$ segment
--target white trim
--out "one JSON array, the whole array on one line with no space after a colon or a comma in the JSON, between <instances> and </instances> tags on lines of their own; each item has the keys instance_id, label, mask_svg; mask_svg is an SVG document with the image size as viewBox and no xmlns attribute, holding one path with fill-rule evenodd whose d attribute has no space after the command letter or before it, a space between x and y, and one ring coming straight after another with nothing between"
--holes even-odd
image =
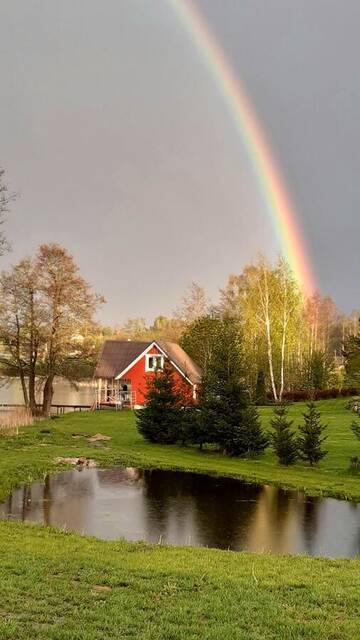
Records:
<instances>
[{"instance_id":1,"label":"white trim","mask_svg":"<svg viewBox=\"0 0 360 640\"><path fill-rule=\"evenodd\" d=\"M147 353L145 355L145 372L153 372L157 370L158 368L163 369L165 356L161 354ZM154 368L154 367L150 368L149 363L150 358L160 358L160 367L158 367Z\"/></svg>"},{"instance_id":2,"label":"white trim","mask_svg":"<svg viewBox=\"0 0 360 640\"><path fill-rule=\"evenodd\" d=\"M149 349L153 347L156 343L154 341L138 356L122 371L115 377L115 379L119 379L123 377L123 375L129 371L138 361L140 361L143 356L147 353Z\"/></svg>"},{"instance_id":3,"label":"white trim","mask_svg":"<svg viewBox=\"0 0 360 640\"><path fill-rule=\"evenodd\" d=\"M180 368L174 361L170 359L168 354L160 347L156 341L154 341L154 344L169 361L180 374L190 383L193 387L196 386Z\"/></svg>"},{"instance_id":4,"label":"white trim","mask_svg":"<svg viewBox=\"0 0 360 640\"><path fill-rule=\"evenodd\" d=\"M115 380L120 379L139 361L147 354L149 350L155 347L160 351L163 356L167 358L177 371L194 387L196 387L196 383L193 383L174 361L170 359L168 354L164 351L156 341L154 341L138 356L122 371L114 378Z\"/></svg>"}]
</instances>

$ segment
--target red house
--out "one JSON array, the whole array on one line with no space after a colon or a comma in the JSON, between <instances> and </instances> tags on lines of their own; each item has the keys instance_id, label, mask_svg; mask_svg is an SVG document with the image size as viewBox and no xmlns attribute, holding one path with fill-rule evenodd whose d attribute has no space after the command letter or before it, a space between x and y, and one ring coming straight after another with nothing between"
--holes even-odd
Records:
<instances>
[{"instance_id":1,"label":"red house","mask_svg":"<svg viewBox=\"0 0 360 640\"><path fill-rule=\"evenodd\" d=\"M201 383L201 370L178 344L160 341L152 341L144 342L136 341L106 340L100 354L94 376L97 382L97 402L99 406L103 404L121 406L128 406L132 408L144 406L144 395L146 388L146 379L153 376L156 370L163 367L165 359L172 365L175 377L178 381L189 385L193 398L196 398L198 388Z\"/></svg>"}]
</instances>

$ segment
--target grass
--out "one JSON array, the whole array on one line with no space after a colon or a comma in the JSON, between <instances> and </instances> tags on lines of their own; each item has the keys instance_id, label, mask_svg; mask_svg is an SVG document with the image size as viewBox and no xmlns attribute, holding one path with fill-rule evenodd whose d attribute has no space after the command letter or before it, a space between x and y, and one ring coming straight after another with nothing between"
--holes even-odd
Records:
<instances>
[{"instance_id":1,"label":"grass","mask_svg":"<svg viewBox=\"0 0 360 640\"><path fill-rule=\"evenodd\" d=\"M360 605L359 588L360 560L337 560L244 553L120 542L106 542L41 527L0 521L0 640L112 640L136 638L143 640L311 640L354 640L358 638L360 623ZM308 492L350 497L360 500L360 477L348 472L349 460L360 448L349 428L353 416L345 408L345 400L332 400L318 403L324 419L329 425L327 446L329 454L316 470L301 464L289 469L279 467L270 451L258 460L228 459L214 452L199 452L196 448L163 447L146 444L136 433L132 413L113 412L70 414L50 422L45 421L25 428L18 438L0 438L0 496L4 497L15 485L38 478L53 468L56 456L86 456L95 458L105 465L121 463L150 467L175 468L243 477L290 487L305 488ZM85 437L99 432L112 437L101 449L92 447ZM304 406L292 405L291 413L297 421ZM272 411L263 408L262 415L265 425L269 421Z\"/></svg>"},{"instance_id":2,"label":"grass","mask_svg":"<svg viewBox=\"0 0 360 640\"><path fill-rule=\"evenodd\" d=\"M201 549L182 548L106 542L33 526L5 523L0 526L0 636L2 640L105 640L131 639L154 640L314 640L354 640L358 638L360 618L359 579L359 561L333 561L300 557L281 557Z\"/></svg>"},{"instance_id":3,"label":"grass","mask_svg":"<svg viewBox=\"0 0 360 640\"><path fill-rule=\"evenodd\" d=\"M360 451L360 444L349 428L354 416L346 407L347 401L342 399L317 402L318 407L328 427L326 446L328 454L318 467L312 469L306 464L301 462L289 468L280 466L270 448L261 458L245 460L225 457L214 451L201 451L195 447L152 445L145 442L136 431L134 415L130 412L114 411L71 413L52 421L44 421L24 429L18 438L0 438L0 499L8 494L11 488L22 482L38 478L53 468L53 459L58 456L85 456L97 459L102 465L125 464L160 468L189 470L245 478L254 482L269 483L288 488L301 489L309 494L332 496L360 501L360 475L349 470L350 457ZM86 436L99 432L112 437L100 450L88 444ZM306 406L299 403L291 406L290 415L297 425ZM262 408L261 412L264 425L268 425L273 411L269 408Z\"/></svg>"}]
</instances>

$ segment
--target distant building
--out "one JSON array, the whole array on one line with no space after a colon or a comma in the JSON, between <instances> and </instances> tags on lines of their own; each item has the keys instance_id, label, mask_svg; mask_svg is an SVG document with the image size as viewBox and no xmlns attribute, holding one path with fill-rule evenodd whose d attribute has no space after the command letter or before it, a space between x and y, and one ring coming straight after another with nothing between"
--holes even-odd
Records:
<instances>
[{"instance_id":1,"label":"distant building","mask_svg":"<svg viewBox=\"0 0 360 640\"><path fill-rule=\"evenodd\" d=\"M107 340L104 345L99 357L94 376L97 383L97 405L105 404L135 407L140 407L144 405L144 395L146 388L146 380L154 375L157 369L162 368L166 359L173 366L175 379L184 381L191 387L193 399L196 399L198 387L201 383L201 370L178 344L160 341L147 341Z\"/></svg>"}]
</instances>

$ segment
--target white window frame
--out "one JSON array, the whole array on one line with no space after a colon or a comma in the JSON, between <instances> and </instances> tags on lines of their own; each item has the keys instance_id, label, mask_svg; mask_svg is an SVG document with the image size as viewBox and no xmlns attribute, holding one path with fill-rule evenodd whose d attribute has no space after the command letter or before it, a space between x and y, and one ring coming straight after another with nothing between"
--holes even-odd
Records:
<instances>
[{"instance_id":1,"label":"white window frame","mask_svg":"<svg viewBox=\"0 0 360 640\"><path fill-rule=\"evenodd\" d=\"M159 369L159 367L153 368L155 367L150 367L149 362L150 358L155 358L160 359L160 369L161 371L164 367L164 356L161 354L156 354L149 353L145 354L145 372L154 372Z\"/></svg>"}]
</instances>

